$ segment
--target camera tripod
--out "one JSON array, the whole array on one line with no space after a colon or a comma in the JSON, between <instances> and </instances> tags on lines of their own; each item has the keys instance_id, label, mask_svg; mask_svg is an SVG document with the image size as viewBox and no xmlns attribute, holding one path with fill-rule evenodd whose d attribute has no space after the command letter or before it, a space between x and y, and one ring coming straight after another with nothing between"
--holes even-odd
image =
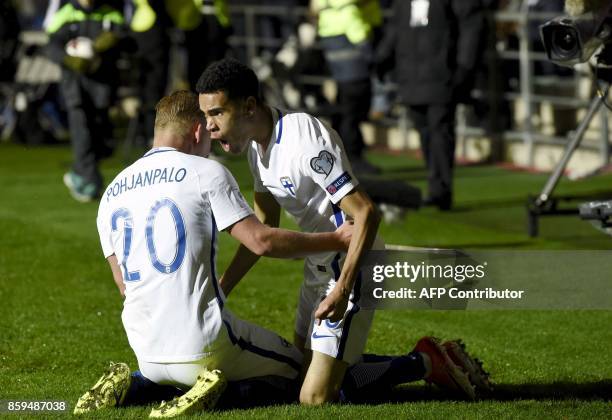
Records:
<instances>
[{"instance_id":1,"label":"camera tripod","mask_svg":"<svg viewBox=\"0 0 612 420\"><path fill-rule=\"evenodd\" d=\"M578 207L568 208L560 208L558 203L562 200L569 200L571 197L553 197L552 195L574 151L578 148L589 125L593 118L605 102L612 83L612 71L609 67L601 68L598 67L596 78L605 83L605 88L591 100L587 113L579 125L571 140L567 146L561 159L556 166L541 192L536 196L530 196L527 203L528 223L528 233L530 237L537 237L539 228L539 218L543 216L554 216L579 214ZM597 58L598 65L608 66L612 65L612 46L606 44Z\"/></svg>"}]
</instances>

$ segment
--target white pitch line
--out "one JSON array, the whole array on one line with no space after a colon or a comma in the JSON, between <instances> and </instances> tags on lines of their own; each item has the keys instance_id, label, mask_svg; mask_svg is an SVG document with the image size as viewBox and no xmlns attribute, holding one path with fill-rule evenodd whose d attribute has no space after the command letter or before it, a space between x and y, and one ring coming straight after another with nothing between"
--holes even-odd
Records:
<instances>
[{"instance_id":1,"label":"white pitch line","mask_svg":"<svg viewBox=\"0 0 612 420\"><path fill-rule=\"evenodd\" d=\"M432 248L418 247L412 246L393 244L386 244L385 247L386 250L399 251L449 251L454 249Z\"/></svg>"}]
</instances>

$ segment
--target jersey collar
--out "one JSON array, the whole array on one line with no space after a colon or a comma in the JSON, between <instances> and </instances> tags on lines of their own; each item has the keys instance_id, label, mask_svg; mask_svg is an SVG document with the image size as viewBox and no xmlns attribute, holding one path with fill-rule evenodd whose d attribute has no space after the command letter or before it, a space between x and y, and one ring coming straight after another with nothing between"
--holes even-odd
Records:
<instances>
[{"instance_id":1,"label":"jersey collar","mask_svg":"<svg viewBox=\"0 0 612 420\"><path fill-rule=\"evenodd\" d=\"M268 159L271 154L271 150L273 149L276 144L280 144L282 138L283 124L283 112L279 109L274 107L270 107L272 114L272 124L273 128L271 136L269 140L268 146L264 154L261 145L256 144L258 153L261 159L264 160Z\"/></svg>"},{"instance_id":2,"label":"jersey collar","mask_svg":"<svg viewBox=\"0 0 612 420\"><path fill-rule=\"evenodd\" d=\"M171 151L175 151L178 150L172 147L156 147L158 148L153 148L146 153L145 154L143 157L147 157L157 153L159 153Z\"/></svg>"},{"instance_id":3,"label":"jersey collar","mask_svg":"<svg viewBox=\"0 0 612 420\"><path fill-rule=\"evenodd\" d=\"M275 141L276 144L280 144L282 138L283 128L283 114L281 110L277 108L273 108L276 112L277 118L274 120L273 118L273 124L275 128L276 134L276 139L274 139L274 131L272 137L271 141L272 140L276 140Z\"/></svg>"}]
</instances>

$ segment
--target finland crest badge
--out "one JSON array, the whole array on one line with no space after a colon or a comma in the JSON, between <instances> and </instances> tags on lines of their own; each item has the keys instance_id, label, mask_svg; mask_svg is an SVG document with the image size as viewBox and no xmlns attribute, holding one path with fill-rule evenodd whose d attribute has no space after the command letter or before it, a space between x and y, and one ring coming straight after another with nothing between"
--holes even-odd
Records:
<instances>
[{"instance_id":1,"label":"finland crest badge","mask_svg":"<svg viewBox=\"0 0 612 420\"><path fill-rule=\"evenodd\" d=\"M294 191L295 186L292 181L290 177L285 176L280 178L281 185L293 196L295 196L295 189Z\"/></svg>"}]
</instances>

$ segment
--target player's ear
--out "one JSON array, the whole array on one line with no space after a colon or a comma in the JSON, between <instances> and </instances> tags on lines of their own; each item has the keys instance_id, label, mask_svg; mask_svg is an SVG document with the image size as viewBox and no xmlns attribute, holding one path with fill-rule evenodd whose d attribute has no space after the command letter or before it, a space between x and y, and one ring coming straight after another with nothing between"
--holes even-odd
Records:
<instances>
[{"instance_id":1,"label":"player's ear","mask_svg":"<svg viewBox=\"0 0 612 420\"><path fill-rule=\"evenodd\" d=\"M199 121L194 122L193 130L196 144L200 143L202 140L202 131L205 130L205 126Z\"/></svg>"},{"instance_id":2,"label":"player's ear","mask_svg":"<svg viewBox=\"0 0 612 420\"><path fill-rule=\"evenodd\" d=\"M194 127L194 137L191 154L193 154L204 157L208 157L210 153L211 146L211 142L209 134L206 130L204 122L197 122Z\"/></svg>"},{"instance_id":3,"label":"player's ear","mask_svg":"<svg viewBox=\"0 0 612 420\"><path fill-rule=\"evenodd\" d=\"M256 100L253 96L249 96L245 101L245 113L249 116L253 116L256 110L257 105L257 101Z\"/></svg>"}]
</instances>

